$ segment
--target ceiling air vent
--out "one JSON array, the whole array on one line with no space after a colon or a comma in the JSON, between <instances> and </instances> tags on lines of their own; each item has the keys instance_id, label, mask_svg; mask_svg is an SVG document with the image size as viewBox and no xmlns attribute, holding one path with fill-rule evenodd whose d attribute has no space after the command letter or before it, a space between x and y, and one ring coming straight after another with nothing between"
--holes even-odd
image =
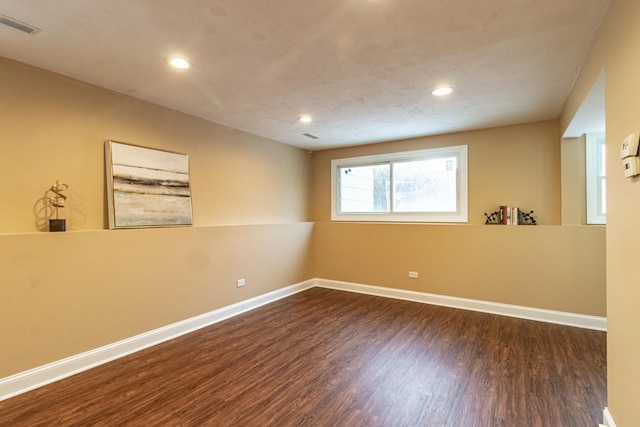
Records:
<instances>
[{"instance_id":1,"label":"ceiling air vent","mask_svg":"<svg viewBox=\"0 0 640 427\"><path fill-rule=\"evenodd\" d=\"M303 133L302 135L314 140L319 139L319 137L310 133Z\"/></svg>"},{"instance_id":2,"label":"ceiling air vent","mask_svg":"<svg viewBox=\"0 0 640 427\"><path fill-rule=\"evenodd\" d=\"M40 29L14 19L4 15L0 15L0 23L21 31L31 35L34 35L41 31Z\"/></svg>"}]
</instances>

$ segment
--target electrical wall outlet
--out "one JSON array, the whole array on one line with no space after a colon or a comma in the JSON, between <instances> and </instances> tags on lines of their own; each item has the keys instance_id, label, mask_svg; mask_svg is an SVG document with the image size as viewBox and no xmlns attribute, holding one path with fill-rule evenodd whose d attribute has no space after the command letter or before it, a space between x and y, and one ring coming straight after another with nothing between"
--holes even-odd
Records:
<instances>
[{"instance_id":1,"label":"electrical wall outlet","mask_svg":"<svg viewBox=\"0 0 640 427\"><path fill-rule=\"evenodd\" d=\"M237 282L237 287L241 287L245 286L245 280L243 277L242 279L238 279Z\"/></svg>"},{"instance_id":2,"label":"electrical wall outlet","mask_svg":"<svg viewBox=\"0 0 640 427\"><path fill-rule=\"evenodd\" d=\"M418 277L418 272L413 271L409 271L409 278L412 278L417 279Z\"/></svg>"}]
</instances>

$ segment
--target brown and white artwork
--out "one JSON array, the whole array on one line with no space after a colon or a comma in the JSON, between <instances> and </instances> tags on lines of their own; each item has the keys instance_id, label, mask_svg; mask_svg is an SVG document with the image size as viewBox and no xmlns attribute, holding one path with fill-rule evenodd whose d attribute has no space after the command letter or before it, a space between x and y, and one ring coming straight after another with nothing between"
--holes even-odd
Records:
<instances>
[{"instance_id":1,"label":"brown and white artwork","mask_svg":"<svg viewBox=\"0 0 640 427\"><path fill-rule=\"evenodd\" d=\"M137 146L113 141L105 141L109 219L109 229L122 228L184 226L193 225L188 155Z\"/></svg>"}]
</instances>

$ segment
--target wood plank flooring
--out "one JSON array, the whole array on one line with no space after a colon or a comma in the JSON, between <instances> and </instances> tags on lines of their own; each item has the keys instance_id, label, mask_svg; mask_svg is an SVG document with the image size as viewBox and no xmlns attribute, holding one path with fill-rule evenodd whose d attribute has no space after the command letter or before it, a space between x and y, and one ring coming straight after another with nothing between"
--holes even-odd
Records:
<instances>
[{"instance_id":1,"label":"wood plank flooring","mask_svg":"<svg viewBox=\"0 0 640 427\"><path fill-rule=\"evenodd\" d=\"M472 426L476 427L513 426L575 427L598 426L606 401L606 333L319 288L314 288L209 327L0 403L0 426L350 426Z\"/></svg>"}]
</instances>

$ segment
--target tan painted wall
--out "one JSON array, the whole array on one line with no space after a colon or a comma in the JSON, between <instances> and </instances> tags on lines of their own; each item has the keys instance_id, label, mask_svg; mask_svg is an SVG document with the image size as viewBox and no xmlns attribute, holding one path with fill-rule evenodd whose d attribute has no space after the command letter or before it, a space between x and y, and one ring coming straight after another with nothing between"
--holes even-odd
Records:
<instances>
[{"instance_id":1,"label":"tan painted wall","mask_svg":"<svg viewBox=\"0 0 640 427\"><path fill-rule=\"evenodd\" d=\"M624 179L618 153L620 143L627 134L640 131L640 79L637 74L640 69L640 3L636 0L613 0L594 45L587 58L562 117L563 126L569 123L601 70L605 70L605 96L607 155L607 225L606 248L608 335L608 407L617 425L623 427L640 425L640 312L640 264L638 260L638 246L636 238L640 238L640 179Z\"/></svg>"},{"instance_id":2,"label":"tan painted wall","mask_svg":"<svg viewBox=\"0 0 640 427\"><path fill-rule=\"evenodd\" d=\"M312 278L313 268L312 223L287 224L77 232L0 235L0 282L3 286L0 301L0 335L3 341L0 356L0 378L96 348L217 309L258 295ZM236 288L237 278L246 278L246 287Z\"/></svg>"},{"instance_id":3,"label":"tan painted wall","mask_svg":"<svg viewBox=\"0 0 640 427\"><path fill-rule=\"evenodd\" d=\"M315 235L316 275L322 278L488 301L598 316L605 316L605 261L604 250L605 234L604 227L444 225L334 223L316 223ZM409 279L408 271L419 272L419 279Z\"/></svg>"},{"instance_id":4,"label":"tan painted wall","mask_svg":"<svg viewBox=\"0 0 640 427\"><path fill-rule=\"evenodd\" d=\"M63 210L68 219L67 228L73 230L93 230L107 228L105 188L104 141L110 139L155 148L181 152L189 154L195 225L217 225L296 222L308 220L308 205L310 156L306 151L121 95L0 58L0 111L2 115L2 154L0 158L0 177L3 183L3 204L0 217L0 233L29 232L46 229L46 220L41 216L43 194L58 179L70 186L68 207Z\"/></svg>"},{"instance_id":5,"label":"tan painted wall","mask_svg":"<svg viewBox=\"0 0 640 427\"><path fill-rule=\"evenodd\" d=\"M560 163L561 143L558 120L342 149L314 152L312 214L317 223L315 233L316 277L411 290L605 317L605 227L561 227L561 176ZM443 225L330 223L330 163L331 159L461 144L468 144L469 180L469 224ZM511 204L533 210L540 225L533 227L484 226L484 212L493 212L501 204ZM567 203L575 203L576 183L565 188ZM408 279L408 270L420 272L420 280ZM567 172L574 179L575 168Z\"/></svg>"},{"instance_id":6,"label":"tan painted wall","mask_svg":"<svg viewBox=\"0 0 640 427\"><path fill-rule=\"evenodd\" d=\"M330 163L332 159L385 153L396 151L406 151L468 144L469 224L484 224L485 218L484 213L492 213L501 205L511 205L534 211L539 224L560 224L561 217L560 198L560 142L559 121L553 120L543 122L422 138L316 152L313 156L313 184L312 219L318 221L328 221L331 217L330 207L331 197Z\"/></svg>"},{"instance_id":7,"label":"tan painted wall","mask_svg":"<svg viewBox=\"0 0 640 427\"><path fill-rule=\"evenodd\" d=\"M0 58L0 112L2 205L0 209L0 323L0 378L185 319L313 277L313 224L307 222L311 159L305 151L29 67ZM103 140L110 139L190 154L190 160L195 227L139 230L107 230ZM70 231L62 234L39 232L47 221L40 213L44 191L57 179L70 185L68 208L64 208ZM235 285L238 278L245 278L248 284L239 290Z\"/></svg>"}]
</instances>

